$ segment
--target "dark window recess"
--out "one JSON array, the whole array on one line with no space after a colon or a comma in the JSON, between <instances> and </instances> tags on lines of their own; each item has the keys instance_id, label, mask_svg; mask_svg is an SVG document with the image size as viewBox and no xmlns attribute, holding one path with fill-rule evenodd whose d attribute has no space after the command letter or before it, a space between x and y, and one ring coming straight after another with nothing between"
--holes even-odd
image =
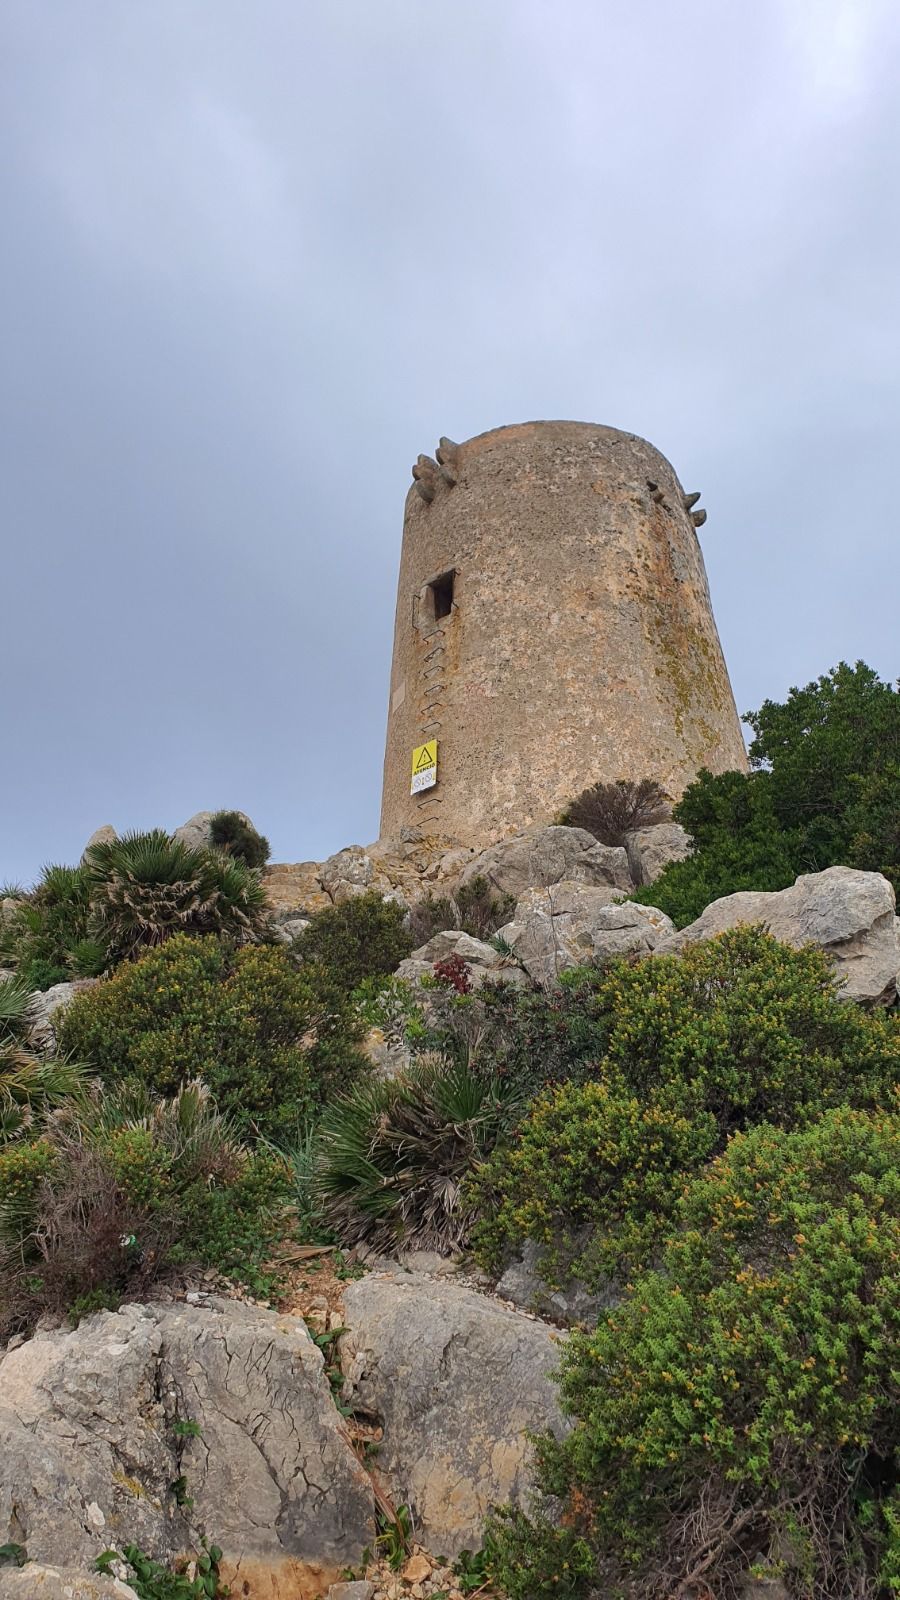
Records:
<instances>
[{"instance_id":1,"label":"dark window recess","mask_svg":"<svg viewBox=\"0 0 900 1600\"><path fill-rule=\"evenodd\" d=\"M452 613L454 593L454 573L451 571L444 574L428 585L429 593L433 609L433 616L436 621L448 616Z\"/></svg>"}]
</instances>

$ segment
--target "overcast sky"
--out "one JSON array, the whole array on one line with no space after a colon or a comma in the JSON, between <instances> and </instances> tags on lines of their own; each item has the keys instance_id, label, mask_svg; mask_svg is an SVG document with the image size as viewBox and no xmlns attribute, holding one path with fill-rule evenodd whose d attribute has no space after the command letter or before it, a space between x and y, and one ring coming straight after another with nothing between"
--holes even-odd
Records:
<instances>
[{"instance_id":1,"label":"overcast sky","mask_svg":"<svg viewBox=\"0 0 900 1600\"><path fill-rule=\"evenodd\" d=\"M176 826L199 808L240 807L270 836L275 860L315 858L376 836L402 506L416 454L504 423L555 416L608 423L649 437L710 512L701 535L720 633L741 712L847 657L897 677L897 491L900 136L900 6L889 0L455 0L3 0L0 4L0 407L3 692L0 877L31 881L45 860L75 860L94 827Z\"/></svg>"}]
</instances>

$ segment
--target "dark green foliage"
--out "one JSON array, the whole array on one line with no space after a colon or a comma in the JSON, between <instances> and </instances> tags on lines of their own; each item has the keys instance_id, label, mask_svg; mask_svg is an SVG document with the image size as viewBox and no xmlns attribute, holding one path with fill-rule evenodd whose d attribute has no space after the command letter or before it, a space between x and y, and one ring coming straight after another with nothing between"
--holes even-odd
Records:
<instances>
[{"instance_id":1,"label":"dark green foliage","mask_svg":"<svg viewBox=\"0 0 900 1600\"><path fill-rule=\"evenodd\" d=\"M296 972L282 947L250 945L230 952L215 938L190 938L182 933L75 998L60 1026L60 1048L88 1063L108 1083L132 1077L162 1095L174 1093L188 1078L200 1078L212 1088L220 1108L233 1116L239 1126L275 1135L304 1121L330 1087L353 1078L361 1061L355 1046L359 1028L341 999L315 968Z\"/></svg>"},{"instance_id":2,"label":"dark green foliage","mask_svg":"<svg viewBox=\"0 0 900 1600\"><path fill-rule=\"evenodd\" d=\"M566 809L560 819L561 824L582 828L592 833L603 844L622 847L629 832L669 820L671 813L669 797L657 782L648 778L636 782L621 780L609 783L599 782L584 790Z\"/></svg>"},{"instance_id":3,"label":"dark green foliage","mask_svg":"<svg viewBox=\"0 0 900 1600\"><path fill-rule=\"evenodd\" d=\"M794 1597L873 1595L893 1584L899 1557L896 1486L900 1459L900 1304L896 1291L900 1244L900 1117L842 1108L793 1133L764 1126L734 1137L722 1157L688 1189L676 1230L656 1271L647 1272L593 1334L573 1336L563 1358L563 1400L576 1425L564 1443L543 1439L538 1458L545 1490L564 1499L565 1540L581 1535L594 1550L598 1587L652 1598L691 1593L700 1574L713 1595L730 1594L741 1569L777 1567ZM520 1521L506 1547L507 1559L521 1561L513 1595L524 1594L534 1543L551 1550L557 1537L550 1523Z\"/></svg>"},{"instance_id":4,"label":"dark green foliage","mask_svg":"<svg viewBox=\"0 0 900 1600\"><path fill-rule=\"evenodd\" d=\"M217 1112L204 1085L188 1083L173 1099L158 1101L134 1088L80 1095L56 1113L37 1142L15 1142L0 1150L0 1326L27 1326L43 1311L84 1313L129 1295L139 1297L168 1266L202 1264L237 1276L261 1291L267 1287L263 1264L284 1227L284 1213L290 1197L290 1176L284 1161L270 1152L252 1153L242 1146L231 1123Z\"/></svg>"},{"instance_id":5,"label":"dark green foliage","mask_svg":"<svg viewBox=\"0 0 900 1600\"><path fill-rule=\"evenodd\" d=\"M90 846L85 859L90 891L92 925L97 935L105 939L113 962L131 958L179 933L226 935L239 944L258 938L264 932L269 912L260 876L238 861L213 850L195 849L157 829Z\"/></svg>"},{"instance_id":6,"label":"dark green foliage","mask_svg":"<svg viewBox=\"0 0 900 1600\"><path fill-rule=\"evenodd\" d=\"M450 1252L466 1239L472 1220L470 1207L462 1202L461 1190L468 1173L492 1148L509 1124L513 1107L496 1082L461 1065L424 1057L406 1075L362 1084L327 1110L319 1131L321 1153L318 1180L325 1216L341 1240L351 1243L364 1239L379 1250L390 1250L401 1241L408 1247Z\"/></svg>"},{"instance_id":7,"label":"dark green foliage","mask_svg":"<svg viewBox=\"0 0 900 1600\"><path fill-rule=\"evenodd\" d=\"M478 875L467 884L460 886L453 897L447 896L436 897L430 894L411 908L409 919L412 947L420 948L436 933L451 929L458 929L476 938L487 940L511 919L516 905L514 896L496 891L485 877Z\"/></svg>"},{"instance_id":8,"label":"dark green foliage","mask_svg":"<svg viewBox=\"0 0 900 1600\"><path fill-rule=\"evenodd\" d=\"M587 1540L574 1530L539 1517L531 1519L520 1509L504 1506L490 1516L487 1524L482 1564L485 1574L507 1600L569 1600L590 1593L591 1580L596 1570L596 1557Z\"/></svg>"},{"instance_id":9,"label":"dark green foliage","mask_svg":"<svg viewBox=\"0 0 900 1600\"><path fill-rule=\"evenodd\" d=\"M106 1574L113 1570L113 1564L124 1559L131 1569L128 1581L140 1600L214 1600L230 1592L220 1584L219 1565L222 1559L222 1551L218 1546L205 1545L194 1561L196 1574L190 1579L185 1572L162 1566L133 1544L125 1545L121 1553L116 1550L104 1551L94 1564L98 1572Z\"/></svg>"},{"instance_id":10,"label":"dark green foliage","mask_svg":"<svg viewBox=\"0 0 900 1600\"><path fill-rule=\"evenodd\" d=\"M7 1141L37 1127L48 1113L83 1086L84 1074L74 1062L42 1059L29 1049L26 1040L32 991L23 976L0 979L0 1148Z\"/></svg>"},{"instance_id":11,"label":"dark green foliage","mask_svg":"<svg viewBox=\"0 0 900 1600\"><path fill-rule=\"evenodd\" d=\"M0 964L10 962L33 989L44 989L73 977L94 976L103 971L107 963L107 951L103 939L94 937L91 910L91 888L88 874L84 868L52 865L44 868L38 886L30 894L17 893L15 906L0 921Z\"/></svg>"},{"instance_id":12,"label":"dark green foliage","mask_svg":"<svg viewBox=\"0 0 900 1600\"><path fill-rule=\"evenodd\" d=\"M385 900L377 891L371 890L363 894L318 912L294 942L292 948L295 958L305 965L317 965L329 971L335 983L348 995L366 979L392 973L412 949L412 941L403 907L394 902Z\"/></svg>"},{"instance_id":13,"label":"dark green foliage","mask_svg":"<svg viewBox=\"0 0 900 1600\"><path fill-rule=\"evenodd\" d=\"M594 1289L612 1278L623 1280L649 1260L678 1208L687 1175L704 1164L717 1144L716 1120L708 1111L688 1116L652 1103L645 1104L622 1089L598 1081L565 1085L533 1102L510 1145L501 1146L471 1183L469 1193L483 1215L473 1234L481 1265L498 1270L525 1238L540 1244L542 1276L557 1285L573 1274Z\"/></svg>"},{"instance_id":14,"label":"dark green foliage","mask_svg":"<svg viewBox=\"0 0 900 1600\"><path fill-rule=\"evenodd\" d=\"M892 1074L900 1045L900 1032L890 1016L866 1013L839 1000L829 959L815 947L796 951L777 942L762 929L742 927L688 947L683 954L634 963L623 959L603 969L583 969L564 973L562 987L554 991L482 990L478 998L486 1011L477 1052L479 1064L530 1098L549 1083L619 1080L640 1099L655 1097L684 1111L686 1094L697 1109L711 1109L723 1136L734 1128L762 1118L792 1118L807 1103L817 1108L873 1094Z\"/></svg>"},{"instance_id":15,"label":"dark green foliage","mask_svg":"<svg viewBox=\"0 0 900 1600\"><path fill-rule=\"evenodd\" d=\"M770 774L764 771L747 774L731 772L715 776L703 770L674 809L674 815L691 836L695 852L686 859L669 865L655 882L630 895L630 899L660 907L680 928L695 920L713 900L743 890L776 891L792 885L800 872L811 868L802 858L800 833L781 829L774 814Z\"/></svg>"},{"instance_id":16,"label":"dark green foliage","mask_svg":"<svg viewBox=\"0 0 900 1600\"><path fill-rule=\"evenodd\" d=\"M270 854L269 843L241 813L236 811L219 811L210 818L210 837L213 845L251 868L260 868L268 861Z\"/></svg>"},{"instance_id":17,"label":"dark green foliage","mask_svg":"<svg viewBox=\"0 0 900 1600\"><path fill-rule=\"evenodd\" d=\"M512 918L516 903L514 896L496 891L484 877L479 875L457 889L455 899L461 930L474 937L486 941Z\"/></svg>"},{"instance_id":18,"label":"dark green foliage","mask_svg":"<svg viewBox=\"0 0 900 1600\"><path fill-rule=\"evenodd\" d=\"M844 663L804 688L791 690L785 703L770 701L746 717L755 735L750 747L752 773L701 774L675 808L674 814L692 836L696 854L667 868L656 882L633 897L659 906L681 926L695 919L712 899L746 888L762 890L786 888L800 874L842 864L880 872L900 888L900 694L861 662L852 668Z\"/></svg>"},{"instance_id":19,"label":"dark green foliage","mask_svg":"<svg viewBox=\"0 0 900 1600\"><path fill-rule=\"evenodd\" d=\"M497 998L509 1019L479 1060L531 1090L535 1075L530 1057L513 1053L509 1038L518 1039L517 1010L533 1035L552 1044L551 1073L564 1086L534 1101L510 1146L499 1149L473 1186L483 1213L477 1237L483 1260L496 1267L524 1236L540 1243L551 1278L573 1271L592 1282L627 1274L651 1258L676 1210L684 1179L723 1147L730 1133L766 1120L793 1127L832 1106L886 1104L900 1076L900 1028L890 1015L869 1013L839 1000L827 958L818 949L791 950L756 928L741 928L689 947L680 957L661 957L635 964L623 961L583 978L560 995Z\"/></svg>"},{"instance_id":20,"label":"dark green foliage","mask_svg":"<svg viewBox=\"0 0 900 1600\"><path fill-rule=\"evenodd\" d=\"M425 945L435 934L459 927L459 914L454 900L449 896L435 896L431 893L417 902L411 908L409 914L409 924L412 949L418 949Z\"/></svg>"}]
</instances>

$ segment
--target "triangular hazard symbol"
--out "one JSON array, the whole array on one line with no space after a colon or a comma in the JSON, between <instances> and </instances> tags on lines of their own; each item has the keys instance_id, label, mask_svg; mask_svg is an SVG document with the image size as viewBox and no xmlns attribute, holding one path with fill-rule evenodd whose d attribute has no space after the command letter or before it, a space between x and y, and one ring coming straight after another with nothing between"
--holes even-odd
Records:
<instances>
[{"instance_id":1,"label":"triangular hazard symbol","mask_svg":"<svg viewBox=\"0 0 900 1600\"><path fill-rule=\"evenodd\" d=\"M434 765L434 759L433 755L427 746L423 746L416 764L415 770L418 772L426 769Z\"/></svg>"}]
</instances>

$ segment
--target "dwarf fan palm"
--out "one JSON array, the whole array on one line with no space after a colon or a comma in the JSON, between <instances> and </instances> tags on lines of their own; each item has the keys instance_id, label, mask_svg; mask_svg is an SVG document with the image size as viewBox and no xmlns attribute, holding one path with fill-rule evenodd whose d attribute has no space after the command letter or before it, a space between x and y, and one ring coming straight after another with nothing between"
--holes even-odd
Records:
<instances>
[{"instance_id":1,"label":"dwarf fan palm","mask_svg":"<svg viewBox=\"0 0 900 1600\"><path fill-rule=\"evenodd\" d=\"M127 959L179 932L227 934L241 944L257 938L263 930L266 913L265 893L259 874L240 861L203 848L194 848L158 829L98 843L86 851L85 864L91 887L91 904L96 930L107 940L114 960Z\"/></svg>"}]
</instances>

